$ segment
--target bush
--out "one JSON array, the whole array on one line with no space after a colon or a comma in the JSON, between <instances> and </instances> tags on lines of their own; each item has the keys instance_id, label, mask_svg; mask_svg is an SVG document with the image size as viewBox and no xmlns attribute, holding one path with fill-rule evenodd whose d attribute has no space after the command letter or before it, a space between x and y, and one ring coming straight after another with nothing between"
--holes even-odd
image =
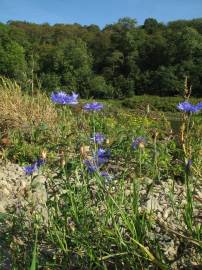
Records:
<instances>
[{"instance_id":1,"label":"bush","mask_svg":"<svg viewBox=\"0 0 202 270\"><path fill-rule=\"evenodd\" d=\"M112 97L113 92L113 88L112 86L107 84L103 76L96 76L90 81L89 86L90 84L90 91L91 95L96 95L96 97L101 98L108 98Z\"/></svg>"}]
</instances>

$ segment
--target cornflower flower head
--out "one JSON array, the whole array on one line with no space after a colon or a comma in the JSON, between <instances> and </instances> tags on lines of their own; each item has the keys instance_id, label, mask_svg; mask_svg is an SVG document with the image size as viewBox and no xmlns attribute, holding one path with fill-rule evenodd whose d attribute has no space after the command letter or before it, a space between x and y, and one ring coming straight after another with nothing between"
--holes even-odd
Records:
<instances>
[{"instance_id":1,"label":"cornflower flower head","mask_svg":"<svg viewBox=\"0 0 202 270\"><path fill-rule=\"evenodd\" d=\"M35 162L34 164L27 166L26 165L23 169L26 175L31 175L37 170L37 166Z\"/></svg>"},{"instance_id":2,"label":"cornflower flower head","mask_svg":"<svg viewBox=\"0 0 202 270\"><path fill-rule=\"evenodd\" d=\"M107 160L110 156L110 151L102 148L99 148L97 152L98 159L99 158L107 158Z\"/></svg>"},{"instance_id":3,"label":"cornflower flower head","mask_svg":"<svg viewBox=\"0 0 202 270\"><path fill-rule=\"evenodd\" d=\"M91 102L93 103L88 103L83 106L83 109L86 111L98 111L102 110L104 106L103 105L103 104L96 102Z\"/></svg>"},{"instance_id":4,"label":"cornflower flower head","mask_svg":"<svg viewBox=\"0 0 202 270\"><path fill-rule=\"evenodd\" d=\"M137 138L133 140L132 144L132 148L135 149L137 149L139 147L140 148L144 148L144 147L146 143L146 141L144 137L140 136L141 137L137 137Z\"/></svg>"},{"instance_id":5,"label":"cornflower flower head","mask_svg":"<svg viewBox=\"0 0 202 270\"><path fill-rule=\"evenodd\" d=\"M91 173L92 173L96 172L98 168L97 168L96 164L93 163L95 162L88 160L84 160L84 163L86 167L88 172Z\"/></svg>"},{"instance_id":6,"label":"cornflower flower head","mask_svg":"<svg viewBox=\"0 0 202 270\"><path fill-rule=\"evenodd\" d=\"M188 102L189 101L185 101L180 103L177 105L177 108L181 111L188 112L192 112L194 113L199 111L199 107L201 106L200 104L196 105L194 105Z\"/></svg>"},{"instance_id":7,"label":"cornflower flower head","mask_svg":"<svg viewBox=\"0 0 202 270\"><path fill-rule=\"evenodd\" d=\"M78 97L79 95L74 92L72 92L72 95L68 95L68 96L67 100L69 105L74 105L78 104Z\"/></svg>"},{"instance_id":8,"label":"cornflower flower head","mask_svg":"<svg viewBox=\"0 0 202 270\"><path fill-rule=\"evenodd\" d=\"M110 154L109 150L104 150L106 149L99 148L95 154L94 154L93 158L89 160L90 159L85 159L84 161L85 167L86 165L87 170L89 173L93 173L99 170L100 167L102 167L102 165L108 162Z\"/></svg>"},{"instance_id":9,"label":"cornflower flower head","mask_svg":"<svg viewBox=\"0 0 202 270\"><path fill-rule=\"evenodd\" d=\"M74 105L78 104L78 94L77 94L73 92L72 91L72 95L69 95L62 91L58 92L53 92L51 95L51 99L54 103L64 105Z\"/></svg>"},{"instance_id":10,"label":"cornflower flower head","mask_svg":"<svg viewBox=\"0 0 202 270\"><path fill-rule=\"evenodd\" d=\"M31 175L36 171L38 171L36 170L40 168L38 167L41 167L45 162L45 160L44 159L40 159L38 160L32 164L28 166L25 166L23 169L26 175Z\"/></svg>"},{"instance_id":11,"label":"cornflower flower head","mask_svg":"<svg viewBox=\"0 0 202 270\"><path fill-rule=\"evenodd\" d=\"M110 155L110 151L108 150L102 149L104 148L99 148L98 150L95 158L96 158L98 166L100 166L107 162L108 162Z\"/></svg>"},{"instance_id":12,"label":"cornflower flower head","mask_svg":"<svg viewBox=\"0 0 202 270\"><path fill-rule=\"evenodd\" d=\"M45 161L44 159L39 159L35 162L37 167L38 168L43 165L44 165Z\"/></svg>"},{"instance_id":13,"label":"cornflower flower head","mask_svg":"<svg viewBox=\"0 0 202 270\"><path fill-rule=\"evenodd\" d=\"M201 110L202 108L202 102L200 102L195 106L199 109L197 110Z\"/></svg>"},{"instance_id":14,"label":"cornflower flower head","mask_svg":"<svg viewBox=\"0 0 202 270\"><path fill-rule=\"evenodd\" d=\"M103 134L99 133L95 133L93 137L91 139L94 143L98 144L102 144L104 142L105 138L105 136Z\"/></svg>"}]
</instances>

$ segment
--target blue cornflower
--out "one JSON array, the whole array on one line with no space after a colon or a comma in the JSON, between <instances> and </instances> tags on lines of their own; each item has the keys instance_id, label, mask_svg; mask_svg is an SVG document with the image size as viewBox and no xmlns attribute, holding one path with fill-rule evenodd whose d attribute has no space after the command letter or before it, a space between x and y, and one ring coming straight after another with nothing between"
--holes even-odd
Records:
<instances>
[{"instance_id":1,"label":"blue cornflower","mask_svg":"<svg viewBox=\"0 0 202 270\"><path fill-rule=\"evenodd\" d=\"M68 95L68 99L67 97L68 103L70 105L74 105L78 104L78 100L77 100L79 95L74 92L72 92L72 95Z\"/></svg>"},{"instance_id":2,"label":"blue cornflower","mask_svg":"<svg viewBox=\"0 0 202 270\"><path fill-rule=\"evenodd\" d=\"M91 139L94 143L101 144L104 142L105 138L105 136L103 134L99 133L95 133L93 137Z\"/></svg>"},{"instance_id":3,"label":"blue cornflower","mask_svg":"<svg viewBox=\"0 0 202 270\"><path fill-rule=\"evenodd\" d=\"M92 159L93 160L84 160L84 164L86 165L88 172L93 173L99 170L100 167L107 162L108 162L110 154L109 150L104 150L106 149L99 148L97 152Z\"/></svg>"},{"instance_id":4,"label":"blue cornflower","mask_svg":"<svg viewBox=\"0 0 202 270\"><path fill-rule=\"evenodd\" d=\"M66 93L61 91L62 92L53 92L51 95L51 100L55 103L65 105L67 101L67 95Z\"/></svg>"},{"instance_id":5,"label":"blue cornflower","mask_svg":"<svg viewBox=\"0 0 202 270\"><path fill-rule=\"evenodd\" d=\"M185 112L192 112L194 113L198 111L199 110L198 106L199 108L200 104L196 105L193 105L187 101L185 101L180 103L177 105L177 107L178 109Z\"/></svg>"},{"instance_id":6,"label":"blue cornflower","mask_svg":"<svg viewBox=\"0 0 202 270\"><path fill-rule=\"evenodd\" d=\"M23 169L26 175L31 175L37 170L37 166L35 162L34 164L27 166L26 165Z\"/></svg>"},{"instance_id":7,"label":"blue cornflower","mask_svg":"<svg viewBox=\"0 0 202 270\"><path fill-rule=\"evenodd\" d=\"M98 168L97 168L96 164L93 164L93 161L88 160L84 160L84 164L85 164L89 173L93 173L97 171Z\"/></svg>"},{"instance_id":8,"label":"blue cornflower","mask_svg":"<svg viewBox=\"0 0 202 270\"><path fill-rule=\"evenodd\" d=\"M99 148L97 152L98 159L99 158L107 158L107 160L110 156L110 151L108 150L102 149L104 148Z\"/></svg>"},{"instance_id":9,"label":"blue cornflower","mask_svg":"<svg viewBox=\"0 0 202 270\"><path fill-rule=\"evenodd\" d=\"M134 141L133 139L132 146L133 147L131 148L136 149L139 147L144 147L144 146L146 143L146 141L144 137L140 136L141 137L137 137Z\"/></svg>"},{"instance_id":10,"label":"blue cornflower","mask_svg":"<svg viewBox=\"0 0 202 270\"><path fill-rule=\"evenodd\" d=\"M40 166L44 165L45 161L44 159L40 159L36 161L37 168L41 167Z\"/></svg>"},{"instance_id":11,"label":"blue cornflower","mask_svg":"<svg viewBox=\"0 0 202 270\"><path fill-rule=\"evenodd\" d=\"M73 92L72 91L72 95L69 95L62 91L60 92L53 92L51 95L51 100L55 103L63 105L74 105L78 104L78 94L77 94Z\"/></svg>"},{"instance_id":12,"label":"blue cornflower","mask_svg":"<svg viewBox=\"0 0 202 270\"><path fill-rule=\"evenodd\" d=\"M26 175L32 175L36 170L37 172L37 169L45 163L45 160L41 159L38 160L31 165L27 166L26 166L23 168Z\"/></svg>"},{"instance_id":13,"label":"blue cornflower","mask_svg":"<svg viewBox=\"0 0 202 270\"><path fill-rule=\"evenodd\" d=\"M100 166L107 162L108 162L110 155L110 151L108 150L102 149L104 148L99 148L97 152L96 158L98 166Z\"/></svg>"},{"instance_id":14,"label":"blue cornflower","mask_svg":"<svg viewBox=\"0 0 202 270\"><path fill-rule=\"evenodd\" d=\"M92 102L94 103L88 103L83 106L83 109L86 111L99 111L104 108L103 104L96 102Z\"/></svg>"},{"instance_id":15,"label":"blue cornflower","mask_svg":"<svg viewBox=\"0 0 202 270\"><path fill-rule=\"evenodd\" d=\"M196 106L198 110L201 110L202 108L202 102L199 102Z\"/></svg>"}]
</instances>

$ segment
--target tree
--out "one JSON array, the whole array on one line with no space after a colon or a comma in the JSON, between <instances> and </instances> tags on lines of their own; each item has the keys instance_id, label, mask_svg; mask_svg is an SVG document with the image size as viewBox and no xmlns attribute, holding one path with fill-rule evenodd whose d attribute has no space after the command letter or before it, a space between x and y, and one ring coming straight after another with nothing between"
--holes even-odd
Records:
<instances>
[{"instance_id":1,"label":"tree","mask_svg":"<svg viewBox=\"0 0 202 270\"><path fill-rule=\"evenodd\" d=\"M164 27L165 26L161 23L157 23L159 22L155 19L153 18L147 18L144 22L143 28L146 32L148 34L154 34L158 31L163 29Z\"/></svg>"},{"instance_id":2,"label":"tree","mask_svg":"<svg viewBox=\"0 0 202 270\"><path fill-rule=\"evenodd\" d=\"M62 88L67 89L71 91L75 91L79 92L83 96L88 95L89 89L88 84L89 86L89 80L92 74L91 65L92 67L92 58L88 52L86 44L80 39L74 40L69 40L56 47L54 46L46 46L46 53L41 56L41 61L40 65L41 65L40 71L43 73L43 78L48 78L44 74L54 74L54 78L56 76L60 78L60 85ZM46 82L42 80L42 84L46 89Z\"/></svg>"},{"instance_id":3,"label":"tree","mask_svg":"<svg viewBox=\"0 0 202 270\"><path fill-rule=\"evenodd\" d=\"M141 69L143 72L148 69L151 70L156 70L159 66L168 64L168 60L167 47L167 43L166 38L159 33L156 33L147 37L144 42L139 51L139 65Z\"/></svg>"},{"instance_id":4,"label":"tree","mask_svg":"<svg viewBox=\"0 0 202 270\"><path fill-rule=\"evenodd\" d=\"M0 43L0 74L1 74L14 79L18 81L18 82L22 82L25 80L26 76L26 64L24 50L17 42L9 40L9 42L6 42L1 40Z\"/></svg>"},{"instance_id":5,"label":"tree","mask_svg":"<svg viewBox=\"0 0 202 270\"><path fill-rule=\"evenodd\" d=\"M95 76L90 80L89 84L90 88L90 94L91 96L95 96L99 98L109 98L113 97L113 94L114 90L112 86L107 84L103 76L101 76L97 75L99 76Z\"/></svg>"},{"instance_id":6,"label":"tree","mask_svg":"<svg viewBox=\"0 0 202 270\"><path fill-rule=\"evenodd\" d=\"M11 21L6 24L0 23L0 74L16 79L24 87L34 90L39 82L45 91L51 91L59 89L79 92L82 97L92 96L97 97L122 97L137 94L144 94L175 95L180 88L179 84L183 85L184 76L188 76L193 88L193 94L198 96L202 94L202 19L172 21L165 25L152 18L147 18L142 26L138 26L136 19L125 17L112 24L108 25L102 30L96 25L82 26L78 24L56 24L52 26L48 24L39 24L17 21Z\"/></svg>"},{"instance_id":7,"label":"tree","mask_svg":"<svg viewBox=\"0 0 202 270\"><path fill-rule=\"evenodd\" d=\"M179 77L176 74L176 68L172 66L167 67L161 66L156 70L156 71L151 73L150 84L150 89L151 93L154 92L158 95L161 96L171 96L179 94L181 94L183 90L183 83L184 79L182 77L180 81Z\"/></svg>"}]
</instances>

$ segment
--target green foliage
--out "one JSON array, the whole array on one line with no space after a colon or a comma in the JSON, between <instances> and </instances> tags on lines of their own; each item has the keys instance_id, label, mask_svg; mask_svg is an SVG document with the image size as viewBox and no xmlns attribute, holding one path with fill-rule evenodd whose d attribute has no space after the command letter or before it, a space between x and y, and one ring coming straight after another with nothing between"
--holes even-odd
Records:
<instances>
[{"instance_id":1,"label":"green foliage","mask_svg":"<svg viewBox=\"0 0 202 270\"><path fill-rule=\"evenodd\" d=\"M94 96L100 98L121 98L131 96L135 94L150 94L164 96L172 96L180 93L185 76L188 76L189 80L193 86L193 96L201 96L202 74L201 70L202 64L202 19L182 20L171 22L165 25L152 18L147 18L142 26L138 26L136 20L132 18L125 17L120 19L115 24L107 25L102 31L97 25L83 26L76 24L71 25L59 24L51 26L47 24L38 25L31 23L16 21L11 21L6 24L0 24L0 74L17 80L26 89L33 92L33 88L42 88L48 92L58 89L72 91L76 89L82 97Z\"/></svg>"},{"instance_id":2,"label":"green foliage","mask_svg":"<svg viewBox=\"0 0 202 270\"><path fill-rule=\"evenodd\" d=\"M53 88L59 88L61 87L73 91L76 89L83 96L88 96L89 87L88 84L92 73L91 68L92 59L87 50L86 44L80 39L75 40L68 40L56 46L45 46L41 53L42 53L42 57L40 60L41 69L43 70L42 77L42 88L49 90L53 90Z\"/></svg>"},{"instance_id":3,"label":"green foliage","mask_svg":"<svg viewBox=\"0 0 202 270\"><path fill-rule=\"evenodd\" d=\"M99 98L109 98L113 96L113 92L114 90L112 86L107 84L103 76L95 76L90 80L89 84L90 90L90 94L91 96L95 96Z\"/></svg>"},{"instance_id":4,"label":"green foliage","mask_svg":"<svg viewBox=\"0 0 202 270\"><path fill-rule=\"evenodd\" d=\"M158 23L158 21L156 19L152 18L147 18L144 22L144 23L143 27L145 31L149 34L153 34L158 31L165 27L162 23Z\"/></svg>"},{"instance_id":5,"label":"green foliage","mask_svg":"<svg viewBox=\"0 0 202 270\"><path fill-rule=\"evenodd\" d=\"M8 41L0 41L0 74L14 78L15 80L23 82L25 78L26 66L25 56L23 47L18 44L17 42L10 40Z\"/></svg>"},{"instance_id":6,"label":"green foliage","mask_svg":"<svg viewBox=\"0 0 202 270\"><path fill-rule=\"evenodd\" d=\"M176 109L176 104L178 104L183 101L181 97L164 97L144 95L140 96L133 96L135 97L125 99L121 102L123 106L127 108L145 111L145 107L146 108L148 104L153 110L167 112L175 112L175 116L177 112ZM191 102L193 102L195 104L200 101L192 97Z\"/></svg>"},{"instance_id":7,"label":"green foliage","mask_svg":"<svg viewBox=\"0 0 202 270\"><path fill-rule=\"evenodd\" d=\"M160 66L157 70L152 73L151 74L150 83L151 81L150 88L151 94L153 91L156 92L157 95L162 96L169 96L178 95L182 94L183 90L183 82L182 78L180 81L179 79L176 75L176 72L175 67L170 66L166 67L164 66Z\"/></svg>"}]
</instances>

